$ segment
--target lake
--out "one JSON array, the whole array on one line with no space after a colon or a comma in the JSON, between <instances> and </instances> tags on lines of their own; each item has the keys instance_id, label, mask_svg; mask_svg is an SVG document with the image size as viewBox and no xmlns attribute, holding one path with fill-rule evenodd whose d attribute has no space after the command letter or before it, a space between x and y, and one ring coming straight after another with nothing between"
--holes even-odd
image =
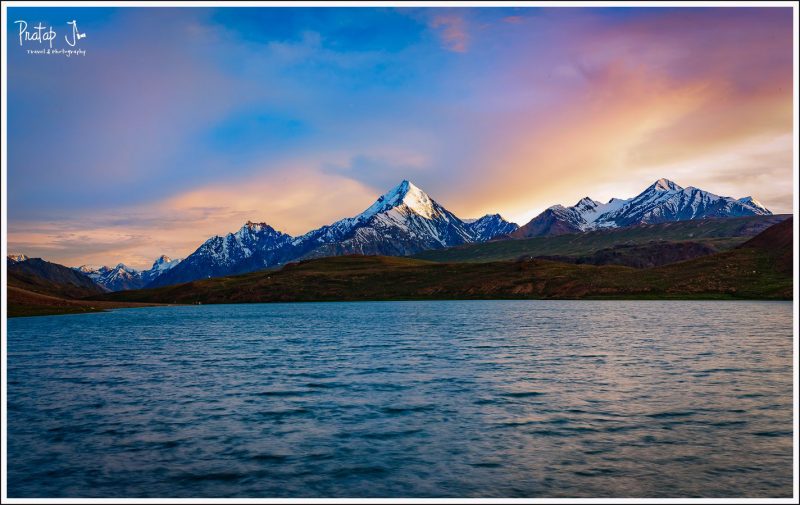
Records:
<instances>
[{"instance_id":1,"label":"lake","mask_svg":"<svg viewBox=\"0 0 800 505\"><path fill-rule=\"evenodd\" d=\"M8 497L388 497L792 497L792 306L791 302L651 301L439 301L225 305L125 309L105 313L10 319L8 324Z\"/></svg>"}]
</instances>

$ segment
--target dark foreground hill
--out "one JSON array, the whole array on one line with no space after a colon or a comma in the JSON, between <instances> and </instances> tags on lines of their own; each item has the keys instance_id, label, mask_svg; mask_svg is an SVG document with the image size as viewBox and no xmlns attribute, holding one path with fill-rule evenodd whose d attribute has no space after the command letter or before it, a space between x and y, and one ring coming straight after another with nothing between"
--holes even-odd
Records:
<instances>
[{"instance_id":1,"label":"dark foreground hill","mask_svg":"<svg viewBox=\"0 0 800 505\"><path fill-rule=\"evenodd\" d=\"M344 256L292 263L277 271L268 271L230 277L215 278L162 288L106 294L97 298L103 300L166 303L215 303L443 299L617 299L640 298L681 299L792 299L792 270L786 271L784 259L791 256L791 240L785 241L786 232L791 236L793 222L789 219L739 247L726 251L659 267L642 269L620 266L601 266L574 264L538 259L476 263L437 263L417 259L376 256Z\"/></svg>"},{"instance_id":2,"label":"dark foreground hill","mask_svg":"<svg viewBox=\"0 0 800 505\"><path fill-rule=\"evenodd\" d=\"M771 256L774 260L774 268L791 276L793 267L793 219L790 218L782 222L769 228L763 232L741 245L740 248L748 248L767 251L771 251Z\"/></svg>"},{"instance_id":3,"label":"dark foreground hill","mask_svg":"<svg viewBox=\"0 0 800 505\"><path fill-rule=\"evenodd\" d=\"M66 314L101 311L106 309L139 306L143 304L89 301L82 298L103 294L107 291L84 275L68 267L36 258L8 264L7 295L9 317L59 314Z\"/></svg>"},{"instance_id":4,"label":"dark foreground hill","mask_svg":"<svg viewBox=\"0 0 800 505\"><path fill-rule=\"evenodd\" d=\"M650 268L693 259L721 252L711 244L702 242L684 241L679 242L659 241L653 241L645 244L622 244L599 250L591 254L579 256L546 255L528 259L544 259L576 264L627 266L637 268Z\"/></svg>"},{"instance_id":5,"label":"dark foreground hill","mask_svg":"<svg viewBox=\"0 0 800 505\"><path fill-rule=\"evenodd\" d=\"M34 292L52 296L72 298L80 298L103 293L107 291L83 274L65 266L43 260L39 258L30 258L25 261L9 263L7 268L8 276L8 285Z\"/></svg>"}]
</instances>

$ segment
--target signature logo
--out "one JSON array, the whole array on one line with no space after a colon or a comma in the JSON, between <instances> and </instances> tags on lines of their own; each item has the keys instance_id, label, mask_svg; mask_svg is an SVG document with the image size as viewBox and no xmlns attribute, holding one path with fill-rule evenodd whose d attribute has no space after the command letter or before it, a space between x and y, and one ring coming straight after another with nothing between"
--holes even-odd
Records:
<instances>
[{"instance_id":1,"label":"signature logo","mask_svg":"<svg viewBox=\"0 0 800 505\"><path fill-rule=\"evenodd\" d=\"M86 34L78 32L77 21L73 20L67 23L67 24L72 26L72 41L66 35L65 40L70 46L74 47L80 39L86 38Z\"/></svg>"},{"instance_id":2,"label":"signature logo","mask_svg":"<svg viewBox=\"0 0 800 505\"><path fill-rule=\"evenodd\" d=\"M27 49L28 54L65 54L66 56L77 55L85 55L85 49L77 49L53 48L53 43L57 39L58 35L53 26L45 25L41 22L36 25L29 28L29 24L24 20L18 20L14 23L18 25L19 45L23 47L30 43L38 43L38 47L34 49ZM66 23L69 27L66 34L63 37L65 43L71 48L75 48L81 40L86 38L88 34L80 32L76 20L71 20ZM44 44L48 44L46 48L42 47Z\"/></svg>"}]
</instances>

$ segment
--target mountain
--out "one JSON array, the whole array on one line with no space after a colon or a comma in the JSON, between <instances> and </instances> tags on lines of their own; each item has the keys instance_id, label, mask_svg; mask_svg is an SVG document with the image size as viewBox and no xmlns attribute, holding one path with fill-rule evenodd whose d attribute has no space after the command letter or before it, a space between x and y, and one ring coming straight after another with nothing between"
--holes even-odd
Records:
<instances>
[{"instance_id":1,"label":"mountain","mask_svg":"<svg viewBox=\"0 0 800 505\"><path fill-rule=\"evenodd\" d=\"M556 205L547 209L538 215L529 222L511 234L511 238L524 238L578 233L584 230L584 221L574 207L566 208L560 205Z\"/></svg>"},{"instance_id":2,"label":"mountain","mask_svg":"<svg viewBox=\"0 0 800 505\"><path fill-rule=\"evenodd\" d=\"M121 262L114 267L103 266L99 267L94 267L87 265L73 268L90 278L96 283L110 291L117 291L135 289L140 289L181 263L181 259L172 259L163 254L155 261L150 269L142 271L129 267Z\"/></svg>"},{"instance_id":3,"label":"mountain","mask_svg":"<svg viewBox=\"0 0 800 505\"><path fill-rule=\"evenodd\" d=\"M345 218L297 237L292 237L276 230L264 223L246 223L238 232L210 238L179 265L151 282L147 287L159 287L213 277L245 273L282 265L288 262L303 259L353 254L405 256L432 249L437 249L487 240L499 234L507 234L517 226L504 220L498 215L489 215L469 223L462 220L439 204L423 191L407 180L403 181L381 196L363 212L354 217Z\"/></svg>"},{"instance_id":4,"label":"mountain","mask_svg":"<svg viewBox=\"0 0 800 505\"><path fill-rule=\"evenodd\" d=\"M619 228L601 228L580 233L549 235L516 240L498 240L438 250L425 251L414 256L419 259L440 262L468 262L513 261L522 258L529 259L550 256L569 256L573 258L588 257L604 249L612 249L618 246L645 246L655 241L668 243L699 242L720 251L729 250L743 243L768 228L787 219L790 215L780 214L738 217L723 219L712 218L654 224L645 224Z\"/></svg>"},{"instance_id":5,"label":"mountain","mask_svg":"<svg viewBox=\"0 0 800 505\"><path fill-rule=\"evenodd\" d=\"M780 258L792 258L792 222L775 225L741 247L649 268L632 268L624 266L575 264L537 259L509 261L438 263L405 257L357 256L330 257L290 263L279 270L208 279L165 288L104 294L96 298L104 300L169 303L220 303L383 300L504 299L762 299L792 300L793 275Z\"/></svg>"},{"instance_id":6,"label":"mountain","mask_svg":"<svg viewBox=\"0 0 800 505\"><path fill-rule=\"evenodd\" d=\"M103 311L107 309L141 306L141 304L106 302L87 299L107 293L109 290L98 284L78 269L68 267L36 258L29 258L24 255L14 255L7 260L7 282L6 286L8 317L82 313Z\"/></svg>"},{"instance_id":7,"label":"mountain","mask_svg":"<svg viewBox=\"0 0 800 505\"><path fill-rule=\"evenodd\" d=\"M30 258L26 255L24 254L11 254L7 255L7 262L8 264L12 264L22 262L27 260Z\"/></svg>"},{"instance_id":8,"label":"mountain","mask_svg":"<svg viewBox=\"0 0 800 505\"><path fill-rule=\"evenodd\" d=\"M166 255L162 255L155 260L151 268L141 273L145 285L150 283L160 276L169 271L181 263L182 259L180 258L173 259Z\"/></svg>"},{"instance_id":9,"label":"mountain","mask_svg":"<svg viewBox=\"0 0 800 505\"><path fill-rule=\"evenodd\" d=\"M280 262L292 241L291 236L276 230L265 223L256 223L249 221L236 233L229 233L225 236L215 236L208 239L195 251L181 262L150 281L148 286L153 287L182 283L204 278L235 274L263 269Z\"/></svg>"},{"instance_id":10,"label":"mountain","mask_svg":"<svg viewBox=\"0 0 800 505\"><path fill-rule=\"evenodd\" d=\"M724 197L693 187L682 188L673 182L665 179L659 179L640 194L624 204L618 209L598 217L596 223L598 227L612 226L621 227L637 224L650 224L706 218L723 218L753 215L771 215L772 213L752 197L747 197L737 200L730 197Z\"/></svg>"},{"instance_id":11,"label":"mountain","mask_svg":"<svg viewBox=\"0 0 800 505\"><path fill-rule=\"evenodd\" d=\"M470 226L435 201L419 188L406 180L402 182L380 197L362 213L352 218L347 218L312 231L296 239L293 243L299 258L310 258L351 254L400 256L413 254L425 250L442 248L476 241Z\"/></svg>"},{"instance_id":12,"label":"mountain","mask_svg":"<svg viewBox=\"0 0 800 505\"><path fill-rule=\"evenodd\" d=\"M500 214L488 214L478 219L467 221L468 227L472 234L475 242L484 242L500 236L504 236L512 233L520 227L517 224L506 221Z\"/></svg>"},{"instance_id":13,"label":"mountain","mask_svg":"<svg viewBox=\"0 0 800 505\"><path fill-rule=\"evenodd\" d=\"M576 233L597 229L625 227L640 224L651 224L709 218L723 218L759 215L771 215L771 212L752 197L737 199L721 196L693 187L684 188L671 181L661 178L638 195L629 199L621 199L613 198L605 204L586 197L571 207L556 205L549 208L510 235L514 238L521 238Z\"/></svg>"},{"instance_id":14,"label":"mountain","mask_svg":"<svg viewBox=\"0 0 800 505\"><path fill-rule=\"evenodd\" d=\"M646 224L719 217L770 215L770 211L749 196L738 200L719 196L694 188L683 188L668 180L660 179L637 196L626 200L614 198L604 203L585 197L572 207L552 206L521 228L505 220L498 214L490 214L475 220L463 220L445 208L408 180L404 180L381 196L363 212L294 237L279 231L264 223L248 222L235 233L211 237L183 261L175 264L167 262L163 268L155 266L148 272L137 272L122 265L109 269L86 270L86 273L111 290L166 286L213 277L234 275L282 266L291 261L352 254L367 255L408 256L423 252L481 243L503 238L522 238L576 233L601 229L626 227L636 224Z\"/></svg>"},{"instance_id":15,"label":"mountain","mask_svg":"<svg viewBox=\"0 0 800 505\"><path fill-rule=\"evenodd\" d=\"M141 272L125 265L121 262L114 267L103 266L95 268L85 265L74 269L84 274L100 285L111 291L117 291L131 289L139 289L145 285L142 281L141 276Z\"/></svg>"},{"instance_id":16,"label":"mountain","mask_svg":"<svg viewBox=\"0 0 800 505\"><path fill-rule=\"evenodd\" d=\"M74 298L78 298L105 293L107 290L97 284L90 278L68 267L46 261L40 258L29 258L22 261L9 262L7 266L8 278L8 285L24 290L47 295Z\"/></svg>"}]
</instances>

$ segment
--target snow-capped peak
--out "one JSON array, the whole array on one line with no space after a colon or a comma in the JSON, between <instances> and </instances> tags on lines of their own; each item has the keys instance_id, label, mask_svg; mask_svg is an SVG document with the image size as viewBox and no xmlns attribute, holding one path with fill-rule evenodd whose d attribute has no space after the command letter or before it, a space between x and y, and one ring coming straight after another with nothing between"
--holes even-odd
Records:
<instances>
[{"instance_id":1,"label":"snow-capped peak","mask_svg":"<svg viewBox=\"0 0 800 505\"><path fill-rule=\"evenodd\" d=\"M399 206L404 205L416 213L428 219L432 219L435 214L433 200L423 191L412 183L407 180L403 180L402 182L377 199L372 205L356 218L363 221L368 219L374 215Z\"/></svg>"},{"instance_id":2,"label":"snow-capped peak","mask_svg":"<svg viewBox=\"0 0 800 505\"><path fill-rule=\"evenodd\" d=\"M593 200L587 196L583 198L578 202L576 203L575 207L580 210L589 210L597 208L601 203Z\"/></svg>"},{"instance_id":3,"label":"snow-capped peak","mask_svg":"<svg viewBox=\"0 0 800 505\"><path fill-rule=\"evenodd\" d=\"M183 260L180 258L173 259L166 255L162 255L155 260L151 268L151 275L155 272L162 272L171 269Z\"/></svg>"},{"instance_id":4,"label":"snow-capped peak","mask_svg":"<svg viewBox=\"0 0 800 505\"><path fill-rule=\"evenodd\" d=\"M751 205L755 207L763 210L767 210L767 209L762 203L751 196L747 196L747 197L740 198L738 201L742 203Z\"/></svg>"},{"instance_id":5,"label":"snow-capped peak","mask_svg":"<svg viewBox=\"0 0 800 505\"><path fill-rule=\"evenodd\" d=\"M467 226L468 230L472 232L474 240L480 242L486 241L500 235L506 235L516 231L518 225L505 220L499 213L487 214L478 219L472 220L469 222L462 220Z\"/></svg>"},{"instance_id":6,"label":"snow-capped peak","mask_svg":"<svg viewBox=\"0 0 800 505\"><path fill-rule=\"evenodd\" d=\"M129 267L123 263L118 263L114 268L113 270L122 270L129 273L135 273L139 271L130 267Z\"/></svg>"},{"instance_id":7,"label":"snow-capped peak","mask_svg":"<svg viewBox=\"0 0 800 505\"><path fill-rule=\"evenodd\" d=\"M22 254L7 254L7 259L13 263L16 263L23 262L29 259L28 255Z\"/></svg>"},{"instance_id":8,"label":"snow-capped peak","mask_svg":"<svg viewBox=\"0 0 800 505\"><path fill-rule=\"evenodd\" d=\"M258 232L262 230L263 228L267 226L266 223L262 222L258 223L251 221L248 220L242 228L242 230L247 229L254 232Z\"/></svg>"},{"instance_id":9,"label":"snow-capped peak","mask_svg":"<svg viewBox=\"0 0 800 505\"><path fill-rule=\"evenodd\" d=\"M660 178L648 188L648 190L663 191L681 191L683 188L672 181L664 178Z\"/></svg>"}]
</instances>

